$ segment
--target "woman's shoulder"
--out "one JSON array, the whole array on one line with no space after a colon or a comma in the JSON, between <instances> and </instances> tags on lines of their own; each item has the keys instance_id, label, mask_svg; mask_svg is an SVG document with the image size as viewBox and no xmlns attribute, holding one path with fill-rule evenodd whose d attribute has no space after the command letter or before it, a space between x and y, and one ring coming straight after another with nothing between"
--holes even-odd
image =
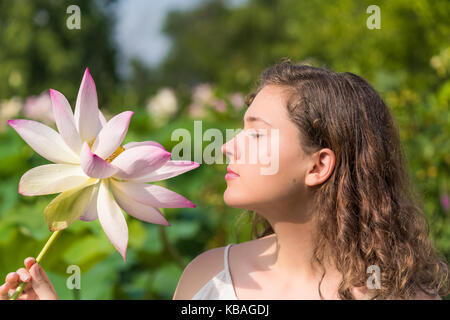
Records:
<instances>
[{"instance_id":1,"label":"woman's shoulder","mask_svg":"<svg viewBox=\"0 0 450 320\"><path fill-rule=\"evenodd\" d=\"M270 235L240 243L232 246L232 252L230 252L230 260L239 261L245 261L249 264L256 263L257 258L266 253L274 251L276 244L276 234L270 234Z\"/></svg>"},{"instance_id":2,"label":"woman's shoulder","mask_svg":"<svg viewBox=\"0 0 450 320\"><path fill-rule=\"evenodd\" d=\"M185 268L179 280L173 299L190 299L209 281L220 272L224 269L224 255L226 246L222 246L204 251L193 259ZM260 244L270 242L274 235L270 235L265 237L231 245L228 260L248 261L252 259L251 254L259 251Z\"/></svg>"},{"instance_id":3,"label":"woman's shoulder","mask_svg":"<svg viewBox=\"0 0 450 320\"><path fill-rule=\"evenodd\" d=\"M173 299L190 299L210 280L224 268L224 251L227 246L222 246L205 251L194 258L185 268L181 276L174 294Z\"/></svg>"}]
</instances>

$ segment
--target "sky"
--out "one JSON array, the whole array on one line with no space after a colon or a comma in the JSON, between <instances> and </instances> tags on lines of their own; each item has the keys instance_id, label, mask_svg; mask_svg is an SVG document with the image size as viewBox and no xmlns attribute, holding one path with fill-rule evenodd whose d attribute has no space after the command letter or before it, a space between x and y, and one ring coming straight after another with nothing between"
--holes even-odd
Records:
<instances>
[{"instance_id":1,"label":"sky","mask_svg":"<svg viewBox=\"0 0 450 320\"><path fill-rule=\"evenodd\" d=\"M131 58L136 58L149 66L157 65L164 57L170 48L170 41L162 34L161 30L165 17L169 10L176 9L187 10L194 7L204 0L119 0L115 6L116 22L114 39L119 47L119 74L126 75L129 70L127 62ZM229 0L232 6L237 6L246 0Z\"/></svg>"}]
</instances>

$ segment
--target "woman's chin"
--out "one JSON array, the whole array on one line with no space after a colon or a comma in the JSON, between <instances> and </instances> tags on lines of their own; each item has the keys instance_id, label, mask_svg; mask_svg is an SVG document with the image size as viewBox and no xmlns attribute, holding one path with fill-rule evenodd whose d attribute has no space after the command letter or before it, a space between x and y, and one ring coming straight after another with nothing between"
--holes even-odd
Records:
<instances>
[{"instance_id":1,"label":"woman's chin","mask_svg":"<svg viewBox=\"0 0 450 320\"><path fill-rule=\"evenodd\" d=\"M228 190L230 189L228 186L224 193L223 197L225 204L231 207L242 209L245 209L245 205L249 203L248 202L242 194L239 194L234 191Z\"/></svg>"}]
</instances>

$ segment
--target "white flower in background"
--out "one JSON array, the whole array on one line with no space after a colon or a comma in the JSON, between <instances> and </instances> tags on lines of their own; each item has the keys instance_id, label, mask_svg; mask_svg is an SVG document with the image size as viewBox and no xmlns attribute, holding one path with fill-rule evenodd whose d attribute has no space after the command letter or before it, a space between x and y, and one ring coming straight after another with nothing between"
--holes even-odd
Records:
<instances>
[{"instance_id":1,"label":"white flower in background","mask_svg":"<svg viewBox=\"0 0 450 320\"><path fill-rule=\"evenodd\" d=\"M232 105L236 110L240 110L244 107L245 103L245 101L244 97L241 93L237 92L232 94L229 97L229 99Z\"/></svg>"},{"instance_id":2,"label":"white flower in background","mask_svg":"<svg viewBox=\"0 0 450 320\"><path fill-rule=\"evenodd\" d=\"M47 90L38 96L31 96L26 99L23 109L24 116L31 119L44 122L49 125L53 125L55 122L52 109L52 104L50 96Z\"/></svg>"},{"instance_id":3,"label":"white flower in background","mask_svg":"<svg viewBox=\"0 0 450 320\"><path fill-rule=\"evenodd\" d=\"M149 114L153 122L161 126L165 124L169 118L177 112L178 108L177 98L173 89L165 87L160 89L154 97L149 100L146 107Z\"/></svg>"},{"instance_id":4,"label":"white flower in background","mask_svg":"<svg viewBox=\"0 0 450 320\"><path fill-rule=\"evenodd\" d=\"M1 101L0 104L0 132L2 132L6 129L7 121L11 118L16 117L20 112L22 108L22 102L20 98L18 97L14 97L10 99Z\"/></svg>"}]
</instances>

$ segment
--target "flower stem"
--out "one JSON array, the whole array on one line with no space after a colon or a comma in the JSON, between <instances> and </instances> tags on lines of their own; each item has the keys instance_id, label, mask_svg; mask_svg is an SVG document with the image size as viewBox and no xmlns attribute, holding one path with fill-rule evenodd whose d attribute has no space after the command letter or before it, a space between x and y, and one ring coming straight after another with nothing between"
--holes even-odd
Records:
<instances>
[{"instance_id":1,"label":"flower stem","mask_svg":"<svg viewBox=\"0 0 450 320\"><path fill-rule=\"evenodd\" d=\"M36 259L36 263L40 264L40 263L50 247L58 236L62 230L58 230L52 233L52 234L38 255ZM17 288L13 295L10 298L10 300L16 300L22 292L27 282L22 282Z\"/></svg>"}]
</instances>

